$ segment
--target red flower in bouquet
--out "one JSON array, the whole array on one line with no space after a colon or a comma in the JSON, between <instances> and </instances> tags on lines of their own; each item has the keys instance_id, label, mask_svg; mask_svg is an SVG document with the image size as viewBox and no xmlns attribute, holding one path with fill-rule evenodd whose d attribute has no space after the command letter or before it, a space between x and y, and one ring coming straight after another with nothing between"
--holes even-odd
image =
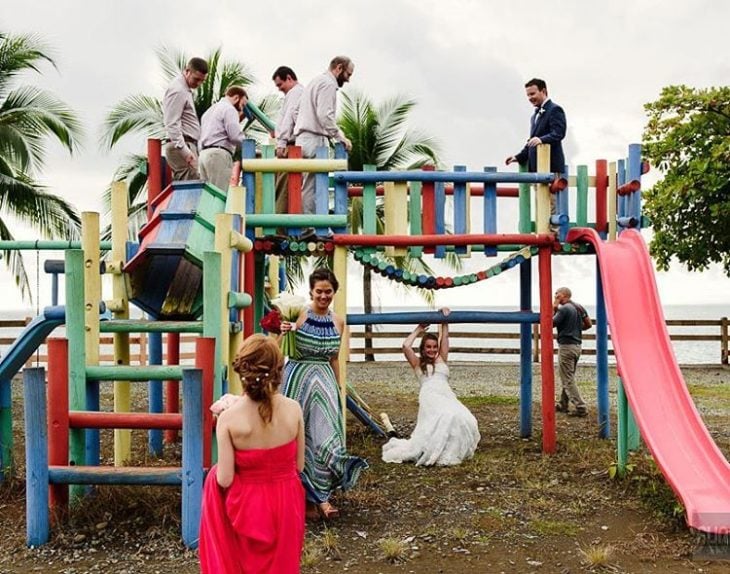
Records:
<instances>
[{"instance_id":1,"label":"red flower in bouquet","mask_svg":"<svg viewBox=\"0 0 730 574\"><path fill-rule=\"evenodd\" d=\"M281 314L277 309L273 309L268 313L261 318L260 323L261 328L270 333L279 334L281 333Z\"/></svg>"}]
</instances>

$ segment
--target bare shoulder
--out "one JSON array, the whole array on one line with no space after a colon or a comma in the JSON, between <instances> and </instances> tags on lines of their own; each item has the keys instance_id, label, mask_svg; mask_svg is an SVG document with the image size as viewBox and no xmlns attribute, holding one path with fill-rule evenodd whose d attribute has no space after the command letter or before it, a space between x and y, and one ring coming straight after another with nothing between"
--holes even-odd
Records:
<instances>
[{"instance_id":1,"label":"bare shoulder","mask_svg":"<svg viewBox=\"0 0 730 574\"><path fill-rule=\"evenodd\" d=\"M343 331L345 323L343 318L339 315L333 311L331 313L332 320L340 333Z\"/></svg>"},{"instance_id":2,"label":"bare shoulder","mask_svg":"<svg viewBox=\"0 0 730 574\"><path fill-rule=\"evenodd\" d=\"M279 404L285 409L290 410L297 411L301 412L301 407L298 401L295 400L280 394L278 394L276 399Z\"/></svg>"}]
</instances>

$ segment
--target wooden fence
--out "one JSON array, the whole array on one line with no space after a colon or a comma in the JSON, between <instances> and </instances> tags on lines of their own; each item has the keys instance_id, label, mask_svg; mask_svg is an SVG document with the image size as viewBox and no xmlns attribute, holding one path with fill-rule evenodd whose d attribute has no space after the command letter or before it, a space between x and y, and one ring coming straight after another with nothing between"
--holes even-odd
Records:
<instances>
[{"instance_id":1,"label":"wooden fence","mask_svg":"<svg viewBox=\"0 0 730 574\"><path fill-rule=\"evenodd\" d=\"M474 332L454 330L450 332L450 354L473 355L476 361L487 355L519 355L519 332ZM727 317L716 320L666 320L671 341L704 342L718 346L720 364L729 365L729 322ZM390 331L384 332L374 332L368 337L372 341L373 355L376 360L399 360L401 356L401 343L409 331ZM130 336L130 364L146 364L149 356L149 344L146 334ZM350 328L349 360L363 360L365 353L365 334L362 326ZM181 335L180 361L183 365L194 361L194 335ZM100 364L113 364L113 336L104 334L100 339ZM5 335L11 328L15 334L31 320L0 320L0 334ZM595 355L595 333L584 333L583 355ZM534 363L539 361L539 325L532 325L532 353ZM29 366L45 366L48 361L44 345L28 362ZM16 337L0 336L0 348L3 354ZM708 332L686 332L699 327ZM163 355L166 350L163 336ZM609 355L614 353L609 344Z\"/></svg>"}]
</instances>

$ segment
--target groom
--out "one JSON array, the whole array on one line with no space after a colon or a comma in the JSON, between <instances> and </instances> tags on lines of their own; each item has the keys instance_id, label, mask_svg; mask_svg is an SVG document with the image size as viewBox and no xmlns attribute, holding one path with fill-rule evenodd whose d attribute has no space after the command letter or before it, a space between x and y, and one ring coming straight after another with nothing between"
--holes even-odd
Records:
<instances>
[{"instance_id":1,"label":"groom","mask_svg":"<svg viewBox=\"0 0 730 574\"><path fill-rule=\"evenodd\" d=\"M565 159L561 142L566 134L566 117L563 108L549 99L546 83L540 79L535 78L528 81L525 85L527 99L535 108L531 121L530 137L522 150L515 155L509 156L505 161L506 166L514 162L527 163L529 172L537 172L537 144L550 144L550 171L556 174L564 173Z\"/></svg>"}]
</instances>

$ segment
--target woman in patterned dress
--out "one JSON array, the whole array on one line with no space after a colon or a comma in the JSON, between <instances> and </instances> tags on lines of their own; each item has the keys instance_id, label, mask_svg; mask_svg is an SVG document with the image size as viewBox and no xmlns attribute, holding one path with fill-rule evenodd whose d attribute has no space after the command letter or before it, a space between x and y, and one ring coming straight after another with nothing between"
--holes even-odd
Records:
<instances>
[{"instance_id":1,"label":"woman in patterned dress","mask_svg":"<svg viewBox=\"0 0 730 574\"><path fill-rule=\"evenodd\" d=\"M346 452L343 428L343 415L340 398L340 377L338 360L344 320L329 309L338 287L336 276L327 268L318 268L309 277L311 305L303 310L295 323L282 322L281 329L283 333L296 328L296 357L290 359L285 368L284 379L284 394L300 403L304 414L305 436L305 466L301 476L310 509L315 508L326 520L338 516L339 512L328 500L336 489L347 490L355 484L361 471L368 467L367 462Z\"/></svg>"}]
</instances>

